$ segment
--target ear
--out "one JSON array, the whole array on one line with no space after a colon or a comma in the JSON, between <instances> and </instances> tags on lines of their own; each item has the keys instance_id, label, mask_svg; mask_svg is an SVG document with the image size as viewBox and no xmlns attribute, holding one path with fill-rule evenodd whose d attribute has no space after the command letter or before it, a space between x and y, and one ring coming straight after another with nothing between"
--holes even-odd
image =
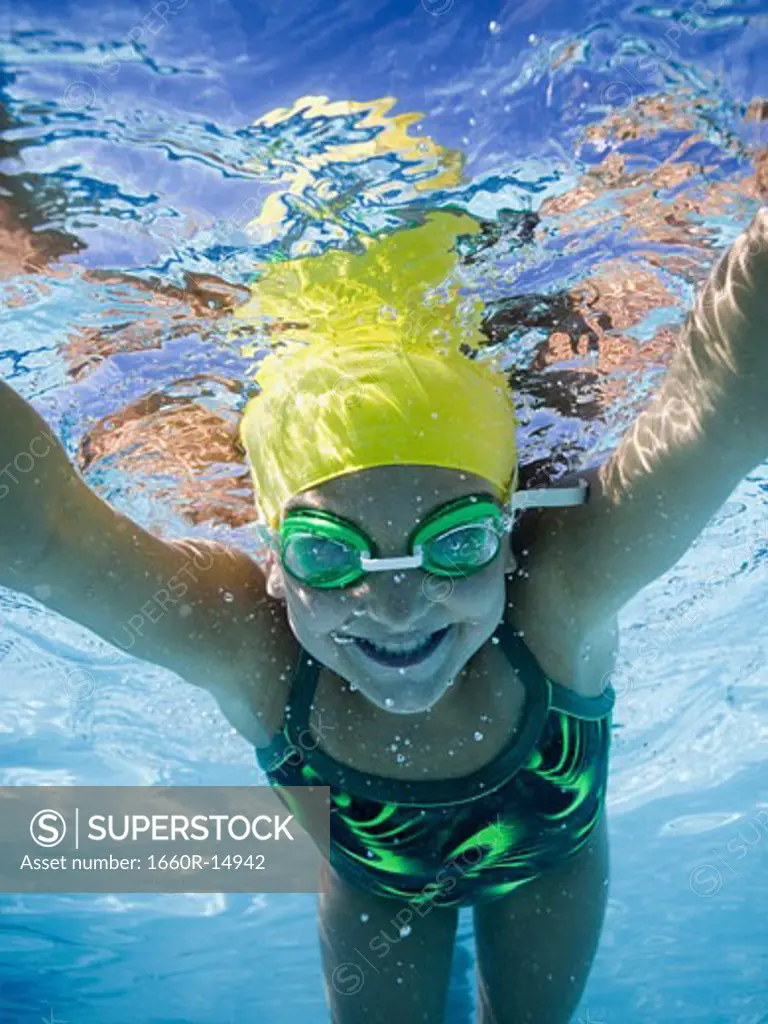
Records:
<instances>
[{"instance_id":1,"label":"ear","mask_svg":"<svg viewBox=\"0 0 768 1024\"><path fill-rule=\"evenodd\" d=\"M273 598L286 601L285 582L284 573L277 554L273 551L269 550L266 557L267 564L266 571L266 587L268 595Z\"/></svg>"},{"instance_id":2,"label":"ear","mask_svg":"<svg viewBox=\"0 0 768 1024\"><path fill-rule=\"evenodd\" d=\"M518 564L514 554L508 536L505 540L503 558L504 556L504 571L505 575L514 573L517 569Z\"/></svg>"}]
</instances>

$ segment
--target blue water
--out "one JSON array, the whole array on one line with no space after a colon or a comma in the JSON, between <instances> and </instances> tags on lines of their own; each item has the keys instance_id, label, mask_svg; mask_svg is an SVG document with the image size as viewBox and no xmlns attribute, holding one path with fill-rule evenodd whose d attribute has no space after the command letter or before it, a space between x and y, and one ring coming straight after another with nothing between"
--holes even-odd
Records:
<instances>
[{"instance_id":1,"label":"blue water","mask_svg":"<svg viewBox=\"0 0 768 1024\"><path fill-rule=\"evenodd\" d=\"M744 116L753 98L768 94L768 13L764 1L661 6L537 1L502 4L459 0L272 4L206 0L168 0L168 4L14 3L3 19L0 116L6 123L0 218L0 298L4 307L0 373L45 414L92 488L142 524L166 535L213 536L258 554L242 471L225 445L208 457L200 440L235 423L252 360L208 298L244 294L257 265L277 255L319 252L396 223L403 207L457 205L489 222L490 242L465 269L474 288L496 312L512 296L569 294L587 326L574 329L576 344L529 311L500 341L510 363L528 368L549 338L553 346L538 367L544 382L569 373L565 406L540 387L522 406L521 457L563 470L608 453L659 383L688 304L717 252L737 235L758 207L752 160L766 141L766 125ZM765 907L768 707L766 466L750 472L680 563L623 609L609 815L613 851L610 902L601 946L577 1019L586 1022L704 1021L754 1024L768 1019ZM73 1024L215 1024L325 1020L312 896L1 896L0 1023L64 1020ZM262 781L249 746L228 727L211 698L158 669L131 660L32 600L0 589L0 784L248 784ZM452 979L449 1024L473 1019L471 922L464 916ZM526 241L526 217L541 214L534 241ZM416 111L407 141L400 117Z\"/></svg>"}]
</instances>

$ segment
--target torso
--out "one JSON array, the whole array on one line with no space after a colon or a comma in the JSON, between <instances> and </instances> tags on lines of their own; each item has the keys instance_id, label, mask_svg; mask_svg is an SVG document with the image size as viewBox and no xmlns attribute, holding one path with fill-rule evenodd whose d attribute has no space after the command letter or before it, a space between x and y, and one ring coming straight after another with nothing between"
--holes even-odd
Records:
<instances>
[{"instance_id":1,"label":"torso","mask_svg":"<svg viewBox=\"0 0 768 1024\"><path fill-rule=\"evenodd\" d=\"M532 542L536 521L514 552L530 569L507 579L506 618L467 664L456 682L428 713L410 716L390 715L367 701L343 679L302 651L279 601L264 602L264 584L253 586L257 602L243 614L233 637L231 670L214 691L232 724L255 746L261 769L279 794L297 786L286 806L298 815L305 813L301 795L305 786L330 786L330 863L346 882L368 893L420 902L437 898L431 887L439 882L439 900L450 906L503 897L579 851L601 818L607 784L613 693L607 686L616 646L616 621L585 635L586 609L576 602L563 558Z\"/></svg>"}]
</instances>

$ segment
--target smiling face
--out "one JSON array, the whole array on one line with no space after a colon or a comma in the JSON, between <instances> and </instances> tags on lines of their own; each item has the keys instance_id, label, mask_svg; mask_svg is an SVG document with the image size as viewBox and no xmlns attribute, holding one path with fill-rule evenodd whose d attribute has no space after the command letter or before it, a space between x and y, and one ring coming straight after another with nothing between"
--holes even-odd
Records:
<instances>
[{"instance_id":1,"label":"smiling face","mask_svg":"<svg viewBox=\"0 0 768 1024\"><path fill-rule=\"evenodd\" d=\"M269 558L268 589L271 596L285 601L290 625L299 642L311 656L349 682L372 703L392 713L406 714L426 711L443 696L469 660L490 637L504 614L506 574L516 567L505 536L500 554L487 567L467 577L449 578L414 569L371 572L343 589L316 589L302 584L286 573L274 555ZM387 558L407 555L407 540L416 525L437 508L456 499L480 492L500 499L492 484L477 476L455 470L424 466L383 466L347 474L299 494L284 509L311 508L330 512L360 527L378 545L378 557ZM413 648L417 650L392 653L392 647ZM371 647L372 643L388 647L389 651Z\"/></svg>"}]
</instances>

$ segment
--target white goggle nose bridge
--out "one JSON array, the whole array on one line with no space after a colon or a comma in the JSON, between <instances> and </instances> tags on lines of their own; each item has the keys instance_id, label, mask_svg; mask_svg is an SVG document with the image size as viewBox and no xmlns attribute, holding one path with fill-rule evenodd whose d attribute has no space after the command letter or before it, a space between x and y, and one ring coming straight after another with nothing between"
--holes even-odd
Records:
<instances>
[{"instance_id":1,"label":"white goggle nose bridge","mask_svg":"<svg viewBox=\"0 0 768 1024\"><path fill-rule=\"evenodd\" d=\"M501 525L498 530L499 535L503 535L511 531L520 511L527 508L568 507L586 503L589 496L589 483L582 478L575 487L563 488L542 488L514 492L511 499L502 509ZM367 572L379 572L418 568L423 565L423 547L416 544L413 555L388 558L368 558L361 556L360 560L361 568ZM272 541L276 541L279 534L273 531L270 536L270 546L274 549ZM462 529L466 527L456 527L453 529Z\"/></svg>"}]
</instances>

